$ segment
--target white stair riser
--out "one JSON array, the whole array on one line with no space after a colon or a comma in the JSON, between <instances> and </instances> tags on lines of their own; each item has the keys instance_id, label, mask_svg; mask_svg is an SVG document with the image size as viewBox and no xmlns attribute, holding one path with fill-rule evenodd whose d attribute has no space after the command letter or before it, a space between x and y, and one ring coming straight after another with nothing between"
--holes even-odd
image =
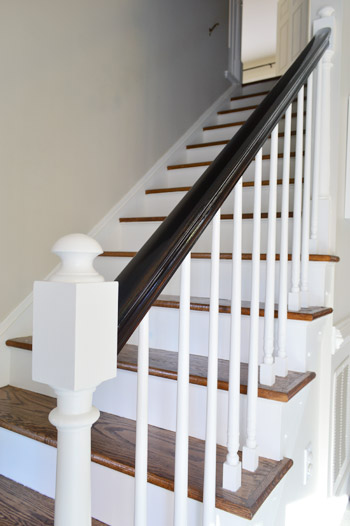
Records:
<instances>
[{"instance_id":1,"label":"white stair riser","mask_svg":"<svg viewBox=\"0 0 350 526\"><path fill-rule=\"evenodd\" d=\"M236 132L240 129L241 125L231 126L222 128L218 128L206 130L203 130L203 142L208 142L222 140L227 140L231 139ZM282 119L279 125L279 132L283 132L285 124L285 119ZM292 119L292 130L295 130L296 124L296 119L294 116ZM234 116L229 122L235 123L240 121Z\"/></svg>"},{"instance_id":2,"label":"white stair riser","mask_svg":"<svg viewBox=\"0 0 350 526\"><path fill-rule=\"evenodd\" d=\"M191 167L168 170L165 185L167 187L190 186L204 173L208 166L203 166L199 167ZM243 176L243 181L254 181L255 165L255 161L253 161L248 167ZM262 177L265 181L269 179L270 169L270 160L266 159L262 161ZM283 158L278 158L278 178L282 178L283 172ZM294 176L295 158L291 158L290 165L290 177L293 178Z\"/></svg>"},{"instance_id":3,"label":"white stair riser","mask_svg":"<svg viewBox=\"0 0 350 526\"><path fill-rule=\"evenodd\" d=\"M100 410L134 420L136 416L137 374L129 371L118 370L117 378L104 383L97 390L94 396L94 403ZM261 455L272 459L279 460L283 457L282 444L282 438L284 434L282 427L283 412L285 403L258 398L258 407L257 438ZM149 376L149 424L176 432L176 406L177 382L159 377ZM189 435L204 440L206 425L205 421L207 389L203 386L190 384L190 404ZM228 391L218 390L217 443L226 447L227 438ZM246 437L246 395L241 395L240 432L240 449L244 445ZM128 396L125 401L125 389L127 389ZM292 399L289 403L293 403Z\"/></svg>"},{"instance_id":4,"label":"white stair riser","mask_svg":"<svg viewBox=\"0 0 350 526\"><path fill-rule=\"evenodd\" d=\"M217 145L215 146L211 146L196 148L191 148L186 150L187 155L184 161L189 163L194 162L202 162L211 161L215 159L218 154L222 151L225 145ZM263 154L270 154L271 142L269 138L263 146ZM279 153L283 153L284 141L284 137L279 137L278 144L278 149ZM295 151L295 137L294 134L291 138L291 151Z\"/></svg>"},{"instance_id":5,"label":"white stair riser","mask_svg":"<svg viewBox=\"0 0 350 526\"><path fill-rule=\"evenodd\" d=\"M0 428L0 473L54 499L56 452L56 448L47 445ZM92 499L92 516L110 526L134 526L134 478L130 476L92 462L91 467ZM169 520L173 516L174 496L173 492L159 487L149 483L147 487L148 498L147 517L147 524L154 526L162 526L169 524ZM188 498L188 518L190 526L200 526L202 522L202 503ZM221 526L249 526L252 522L221 510L217 510ZM273 500L270 499L263 504L263 510L270 518L273 513ZM34 476L28 477L24 467ZM256 518L262 513L259 509ZM281 485L276 491L280 491Z\"/></svg>"},{"instance_id":6,"label":"white stair riser","mask_svg":"<svg viewBox=\"0 0 350 526\"><path fill-rule=\"evenodd\" d=\"M233 112L231 113L217 114L216 119L216 124L221 124L240 121L244 121L248 119L252 114L255 110L256 109L251 109L247 110L241 109L243 110ZM245 106L249 106L254 105L250 100ZM294 103L292 109L293 107L293 112L296 112L296 104ZM237 108L233 108L231 109L235 109Z\"/></svg>"},{"instance_id":7,"label":"white stair riser","mask_svg":"<svg viewBox=\"0 0 350 526\"><path fill-rule=\"evenodd\" d=\"M325 299L330 292L328 291L329 279L329 264L322 262L311 262L309 276L309 305L323 305L326 303ZM191 259L191 295L197 297L210 297L210 283L211 261L203 259ZM105 278L108 282L114 280L131 259L129 258L100 258L95 262L95 267ZM220 275L219 298L231 300L231 286L232 264L232 260L220 260ZM252 262L248 260L242 260L242 299L249 301L251 297L251 280ZM165 288L163 294L180 295L180 273L178 270ZM260 301L265 302L266 280L266 261L261 261L260 266ZM279 291L279 274L280 262L276 260L275 289L275 302L278 303ZM291 262L288 262L288 286L290 289L291 281Z\"/></svg>"},{"instance_id":8,"label":"white stair riser","mask_svg":"<svg viewBox=\"0 0 350 526\"><path fill-rule=\"evenodd\" d=\"M116 250L129 250L136 251L140 249L150 236L159 226L161 222L135 222L131 223L123 223L122 226L120 239L116 244ZM222 252L232 252L232 234L233 220L223 220L221 223L221 239L220 248ZM252 252L251 242L253 230L253 219L247 219L243 221L242 236L243 252ZM207 252L211 251L211 225L209 225L193 248L194 252ZM268 219L261 219L261 252L266 252L267 242ZM278 218L277 223L277 242L276 249L278 254L280 243L280 221ZM291 232L292 226L292 219L289 219L289 251L291 250L292 240ZM114 250L114 246L110 246L110 250Z\"/></svg>"},{"instance_id":9,"label":"white stair riser","mask_svg":"<svg viewBox=\"0 0 350 526\"><path fill-rule=\"evenodd\" d=\"M266 96L252 96L248 98L240 99L232 101L230 101L227 107L227 108L231 109L234 109L247 106L260 104L264 98ZM266 90L261 90L264 91Z\"/></svg>"},{"instance_id":10,"label":"white stair riser","mask_svg":"<svg viewBox=\"0 0 350 526\"><path fill-rule=\"evenodd\" d=\"M98 387L94 395L94 405L100 410L134 420L136 419L137 374L133 372L118 369L117 378L105 382ZM284 433L282 426L285 403L258 398L258 421L257 425L258 441L261 455L278 460L283 457L283 449L282 438ZM149 424L176 432L176 403L177 385L176 381L149 375ZM205 420L203 416L205 412L207 391L205 386L190 384L190 402L189 435L205 440ZM225 446L227 441L228 391L218 389L217 443ZM245 444L246 432L246 395L241 395L241 407L240 430L241 447ZM25 484L31 487L37 476L26 469L25 471L27 479ZM22 374L21 381L30 388L30 367L26 371L27 379ZM19 362L23 360L24 354L15 352L17 366L20 370ZM49 487L40 487L40 491L48 495L53 489ZM26 364L31 358L31 353L27 352ZM0 452L0 467L3 462ZM18 383L15 378L13 383ZM127 391L128 396L124 397Z\"/></svg>"},{"instance_id":11,"label":"white stair riser","mask_svg":"<svg viewBox=\"0 0 350 526\"><path fill-rule=\"evenodd\" d=\"M149 194L147 195L145 201L145 208L144 212L146 216L161 216L169 214L187 193L185 192L163 192L165 193ZM254 187L243 187L243 213L251 213L253 209L254 199ZM264 185L262 188L262 195L261 206L262 212L268 212L270 187L269 185ZM221 209L223 213L232 213L234 208L233 205L234 196L232 192L231 194L226 200ZM282 195L282 185L277 185L277 210L281 211ZM294 185L290 185L290 198L289 200L290 204L289 209L291 210L293 206L294 192Z\"/></svg>"},{"instance_id":12,"label":"white stair riser","mask_svg":"<svg viewBox=\"0 0 350 526\"><path fill-rule=\"evenodd\" d=\"M288 357L289 370L304 372L308 370L315 370L315 359L317 348L321 341L323 328L327 317L310 322L293 320L287 320L287 337L286 346ZM178 323L179 313L178 309L152 307L150 315L150 347L162 349L178 352ZM206 356L208 352L208 334L209 312L192 311L190 315L190 350L191 354ZM219 358L229 359L230 343L230 314L219 314ZM241 341L241 361L247 363L248 361L250 338L250 316L241 316L241 323L242 336ZM264 317L259 317L259 364L263 359ZM275 344L277 348L278 326L278 320L274 319ZM130 343L138 345L138 336L137 331L130 337Z\"/></svg>"}]
</instances>

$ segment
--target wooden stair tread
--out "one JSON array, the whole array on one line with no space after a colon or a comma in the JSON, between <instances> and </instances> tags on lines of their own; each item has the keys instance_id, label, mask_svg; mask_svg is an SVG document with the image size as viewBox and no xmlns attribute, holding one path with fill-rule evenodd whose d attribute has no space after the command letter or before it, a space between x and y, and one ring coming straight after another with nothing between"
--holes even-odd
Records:
<instances>
[{"instance_id":1,"label":"wooden stair tread","mask_svg":"<svg viewBox=\"0 0 350 526\"><path fill-rule=\"evenodd\" d=\"M214 141L203 143L199 143L191 144L186 146L186 149L195 149L199 148L216 146L225 145L229 143L231 141L227 140L223 140L219 141ZM279 138L283 138L284 136L284 132L281 132L277 134ZM290 136L294 136L296 135L296 131L292 131Z\"/></svg>"},{"instance_id":2,"label":"wooden stair tread","mask_svg":"<svg viewBox=\"0 0 350 526\"><path fill-rule=\"evenodd\" d=\"M329 262L334 263L340 261L340 258L337 256L331 255L309 254L309 261L320 262ZM134 257L138 253L135 251L105 251L98 257L125 257L130 258ZM211 259L211 253L207 252L191 252L191 259ZM225 260L232 260L232 253L220 253L220 259ZM242 253L242 260L252 260L252 253ZM266 261L267 255L263 253L259 255L261 261ZM276 254L275 260L280 261L280 254ZM288 260L291 261L292 259L292 254L288 254Z\"/></svg>"},{"instance_id":3,"label":"wooden stair tread","mask_svg":"<svg viewBox=\"0 0 350 526\"><path fill-rule=\"evenodd\" d=\"M316 319L332 313L333 308L313 306L312 307L304 308L296 312L292 311L288 311L288 319L304 321L312 321ZM173 295L168 295L164 294L159 296L159 298L155 301L154 306L168 308L179 308L179 296ZM190 306L191 310L201 311L205 312L209 311L209 298L195 297L191 296L191 304ZM230 300L223 299L219 299L219 313L231 313ZM242 301L241 315L250 315L250 301ZM264 303L260 303L259 312L259 317L264 317ZM275 305L275 310L274 317L278 319L278 314L277 305Z\"/></svg>"},{"instance_id":4,"label":"wooden stair tread","mask_svg":"<svg viewBox=\"0 0 350 526\"><path fill-rule=\"evenodd\" d=\"M242 475L242 487L235 493L222 489L222 465L226 457L226 447L217 446L217 474L216 507L245 518L250 519L289 469L293 463L290 459L275 461L260 457L258 470L253 473L243 470ZM56 399L14 387L8 386L0 389L0 426L12 431L54 447L57 445L56 430L48 421L48 414L56 406ZM101 416L92 429L92 460L97 463L134 477L135 449L135 421L102 412ZM175 433L149 425L148 482L172 491L174 486ZM203 499L204 441L190 437L189 442L189 485L188 496L199 501Z\"/></svg>"},{"instance_id":5,"label":"wooden stair tread","mask_svg":"<svg viewBox=\"0 0 350 526\"><path fill-rule=\"evenodd\" d=\"M258 397L283 402L287 402L305 386L315 378L315 373L311 372L301 373L290 371L286 378L276 377L276 382L272 387L259 384L258 391ZM150 349L149 364L149 375L161 377L173 380L177 380L178 361L178 353L159 349ZM207 385L207 357L196 355L190 355L190 383L205 386ZM117 366L120 369L137 372L137 355L138 351L135 345L127 344L118 355ZM222 390L228 390L229 382L229 360L219 359L218 368L218 388ZM32 350L32 336L24 337L7 340L6 345L27 350ZM247 394L248 370L248 365L245 363L241 363L241 385L240 390L241 394Z\"/></svg>"},{"instance_id":6,"label":"wooden stair tread","mask_svg":"<svg viewBox=\"0 0 350 526\"><path fill-rule=\"evenodd\" d=\"M135 217L123 217L118 219L122 223L147 222L161 222L165 220L168 216L139 216ZM233 214L222 213L220 217L221 220L233 220ZM242 213L242 220L253 220L253 213ZM261 219L268 219L268 213L264 211L261 215ZM278 212L276 214L276 218L280 218L282 213ZM293 212L289 212L289 218L293 218Z\"/></svg>"},{"instance_id":7,"label":"wooden stair tread","mask_svg":"<svg viewBox=\"0 0 350 526\"><path fill-rule=\"evenodd\" d=\"M146 195L164 193L180 192L184 192L188 191L193 187L189 186L185 186L181 187L171 187L155 188L147 189L145 192ZM242 181L243 188L252 187L255 185L254 181ZM262 180L262 186L270 186L270 181L268 180ZM282 179L277 179L277 185L282 185L283 181ZM289 184L292 185L294 184L294 178L289 179Z\"/></svg>"},{"instance_id":8,"label":"wooden stair tread","mask_svg":"<svg viewBox=\"0 0 350 526\"><path fill-rule=\"evenodd\" d=\"M263 92L251 93L253 94L248 94L237 96L231 97L230 101L235 101L243 99L245 99L258 96L265 96L270 92L268 91L261 91Z\"/></svg>"},{"instance_id":9,"label":"wooden stair tread","mask_svg":"<svg viewBox=\"0 0 350 526\"><path fill-rule=\"evenodd\" d=\"M167 168L169 170L184 169L189 168L202 167L209 166L211 165L213 161L200 161L202 162L197 162L187 163L172 165L168 165ZM262 156L262 160L270 160L270 154L267 154ZM278 157L279 159L283 159L283 153L278 153ZM291 152L289 157L294 158L295 156L295 152Z\"/></svg>"},{"instance_id":10,"label":"wooden stair tread","mask_svg":"<svg viewBox=\"0 0 350 526\"><path fill-rule=\"evenodd\" d=\"M21 525L25 526L54 526L54 500L14 481L0 475L0 526L7 526ZM92 526L106 526L106 524L92 518Z\"/></svg>"},{"instance_id":11,"label":"wooden stair tread","mask_svg":"<svg viewBox=\"0 0 350 526\"><path fill-rule=\"evenodd\" d=\"M259 384L258 391L258 397L283 402L287 402L305 386L314 379L316 375L312 372L301 373L289 371L287 378L277 377L274 386L269 387ZM178 353L159 349L150 349L149 366L149 374L174 380L177 380L178 360ZM190 383L205 386L207 385L207 366L208 360L206 356L190 355ZM137 371L137 356L138 350L136 345L127 344L118 356L118 368L131 371ZM227 391L229 386L229 360L218 359L218 388ZM240 390L241 394L247 394L248 374L248 364L241 362L241 383Z\"/></svg>"}]
</instances>

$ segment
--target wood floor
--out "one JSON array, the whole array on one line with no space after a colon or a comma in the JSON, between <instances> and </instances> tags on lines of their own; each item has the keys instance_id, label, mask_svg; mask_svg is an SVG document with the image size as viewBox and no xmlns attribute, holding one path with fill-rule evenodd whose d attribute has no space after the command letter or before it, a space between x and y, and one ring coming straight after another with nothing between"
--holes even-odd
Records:
<instances>
[{"instance_id":1,"label":"wood floor","mask_svg":"<svg viewBox=\"0 0 350 526\"><path fill-rule=\"evenodd\" d=\"M0 526L54 526L54 500L0 475ZM93 518L91 526L106 526L105 524Z\"/></svg>"}]
</instances>

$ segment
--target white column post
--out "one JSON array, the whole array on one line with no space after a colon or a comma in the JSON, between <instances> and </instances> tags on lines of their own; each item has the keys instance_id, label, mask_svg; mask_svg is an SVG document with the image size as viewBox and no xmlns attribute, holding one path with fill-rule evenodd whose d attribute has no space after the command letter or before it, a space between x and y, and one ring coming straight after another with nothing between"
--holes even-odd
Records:
<instances>
[{"instance_id":1,"label":"white column post","mask_svg":"<svg viewBox=\"0 0 350 526\"><path fill-rule=\"evenodd\" d=\"M209 319L209 338L208 361L207 396L206 440L205 445L204 484L203 493L203 526L215 526L216 522L216 448L217 426L217 393L218 371L218 350L219 318L219 280L220 258L220 209L215 215L212 222L212 241L211 264L210 304Z\"/></svg>"},{"instance_id":2,"label":"white column post","mask_svg":"<svg viewBox=\"0 0 350 526\"><path fill-rule=\"evenodd\" d=\"M285 116L284 141L283 164L282 199L281 216L280 253L280 271L279 290L278 313L278 332L277 345L278 353L275 359L276 375L284 377L288 375L288 360L286 350L287 322L288 308L287 310L288 288L288 227L289 205L290 169L291 130L292 104L287 109Z\"/></svg>"},{"instance_id":3,"label":"white column post","mask_svg":"<svg viewBox=\"0 0 350 526\"><path fill-rule=\"evenodd\" d=\"M34 287L33 345L33 380L52 386L57 395L57 407L50 413L49 420L58 429L55 516L55 526L91 526L91 484L90 477L91 455L91 425L99 418L99 411L92 406L92 396L97 384L116 376L117 340L117 310L118 286L116 282L106 283L93 267L93 259L103 251L96 241L82 234L73 234L62 238L51 249L62 258L61 266L48 282L35 282Z\"/></svg>"},{"instance_id":4,"label":"white column post","mask_svg":"<svg viewBox=\"0 0 350 526\"><path fill-rule=\"evenodd\" d=\"M309 307L308 275L309 265L309 247L310 225L310 198L311 176L311 159L312 137L312 108L313 100L312 96L313 92L313 73L311 73L308 80L307 87L306 118L305 152L304 167L304 182L303 205L302 228L301 266L301 307Z\"/></svg>"},{"instance_id":5,"label":"white column post","mask_svg":"<svg viewBox=\"0 0 350 526\"><path fill-rule=\"evenodd\" d=\"M242 467L238 456L240 429L240 366L241 344L241 305L242 296L241 292L242 286L242 190L243 184L241 178L236 185L234 192L234 217L233 240L232 269L231 304L230 351L229 378L228 409L228 430L227 447L228 451L226 460L223 466L223 488L233 491L237 491L241 485L241 473Z\"/></svg>"},{"instance_id":6,"label":"white column post","mask_svg":"<svg viewBox=\"0 0 350 526\"><path fill-rule=\"evenodd\" d=\"M301 307L300 282L300 266L301 244L301 224L302 202L302 188L303 166L303 140L304 118L304 86L298 91L297 106L297 119L296 142L295 174L294 183L293 225L292 260L292 269L291 290L288 296L288 306L291 311L299 311Z\"/></svg>"},{"instance_id":7,"label":"white column post","mask_svg":"<svg viewBox=\"0 0 350 526\"><path fill-rule=\"evenodd\" d=\"M260 383L271 386L275 383L275 366L273 354L274 348L274 325L275 321L274 317L275 311L275 271L276 249L276 223L277 201L277 173L278 151L278 123L271 134L270 178L269 191L268 233L268 238L266 264L266 293L265 306L264 329L264 358L260 368Z\"/></svg>"},{"instance_id":8,"label":"white column post","mask_svg":"<svg viewBox=\"0 0 350 526\"><path fill-rule=\"evenodd\" d=\"M254 196L253 237L252 266L252 285L250 315L250 336L249 353L248 376L247 405L247 431L246 444L243 448L242 457L242 468L253 472L257 469L259 461L259 454L257 440L257 411L258 389L258 362L259 340L259 300L260 278L260 243L261 221L261 192L262 170L262 149L260 149L256 156L255 161Z\"/></svg>"},{"instance_id":9,"label":"white column post","mask_svg":"<svg viewBox=\"0 0 350 526\"><path fill-rule=\"evenodd\" d=\"M136 423L136 440L135 463L135 488L134 511L134 526L147 526L147 478L148 456L148 389L149 367L149 314L147 313L141 322L139 326L138 362L137 381L137 400Z\"/></svg>"},{"instance_id":10,"label":"white column post","mask_svg":"<svg viewBox=\"0 0 350 526\"><path fill-rule=\"evenodd\" d=\"M190 294L191 272L191 252L186 257L181 266L180 316L179 325L178 368L177 395L177 412L176 435L175 466L174 495L174 526L187 526L188 522L188 514L187 510L188 496L188 460L189 418L189 382L190 360Z\"/></svg>"},{"instance_id":11,"label":"white column post","mask_svg":"<svg viewBox=\"0 0 350 526\"><path fill-rule=\"evenodd\" d=\"M312 197L311 232L310 251L316 253L320 248L324 251L330 251L330 238L331 218L327 216L327 227L320 232L318 226L320 222L320 216L325 214L324 208L318 205L330 199L331 151L330 152L331 138L331 78L332 60L334 53L335 11L333 7L327 6L318 11L319 18L313 22L313 30L314 34L320 29L327 27L331 29L330 45L324 54L319 66L319 74L317 80L316 119L315 134L320 133L318 148L315 136L315 147L314 156L318 155L319 159L315 158L314 165L314 175ZM328 214L330 214L330 208L328 204ZM320 238L322 234L322 241Z\"/></svg>"}]
</instances>

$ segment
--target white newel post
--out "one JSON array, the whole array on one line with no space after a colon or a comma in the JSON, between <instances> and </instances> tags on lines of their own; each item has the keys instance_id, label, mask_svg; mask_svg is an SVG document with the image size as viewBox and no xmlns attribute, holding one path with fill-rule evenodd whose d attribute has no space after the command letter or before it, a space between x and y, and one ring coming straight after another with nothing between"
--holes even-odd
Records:
<instances>
[{"instance_id":1,"label":"white newel post","mask_svg":"<svg viewBox=\"0 0 350 526\"><path fill-rule=\"evenodd\" d=\"M59 239L51 250L62 259L61 266L49 281L35 282L34 287L33 344L33 379L51 386L57 394L57 406L49 415L50 422L58 429L55 513L55 526L91 526L91 426L99 417L99 411L92 406L92 397L96 387L104 381L116 376L117 341L118 282L106 283L93 267L93 259L103 251L96 241L84 234L72 234Z\"/></svg>"},{"instance_id":2,"label":"white newel post","mask_svg":"<svg viewBox=\"0 0 350 526\"><path fill-rule=\"evenodd\" d=\"M331 218L330 201L331 141L331 70L333 66L332 59L334 54L335 30L335 23L334 8L329 6L321 9L318 11L319 18L313 21L313 30L314 34L320 29L328 27L331 29L330 44L323 56L321 64L319 79L321 86L317 84L317 90L320 90L320 96L319 107L315 109L321 113L316 116L316 126L320 126L319 146L316 145L315 155L319 154L319 159L314 161L315 168L314 173L312 200L310 246L310 252L315 253L322 252L327 253L330 249L330 233ZM316 166L319 170L316 174Z\"/></svg>"}]
</instances>

